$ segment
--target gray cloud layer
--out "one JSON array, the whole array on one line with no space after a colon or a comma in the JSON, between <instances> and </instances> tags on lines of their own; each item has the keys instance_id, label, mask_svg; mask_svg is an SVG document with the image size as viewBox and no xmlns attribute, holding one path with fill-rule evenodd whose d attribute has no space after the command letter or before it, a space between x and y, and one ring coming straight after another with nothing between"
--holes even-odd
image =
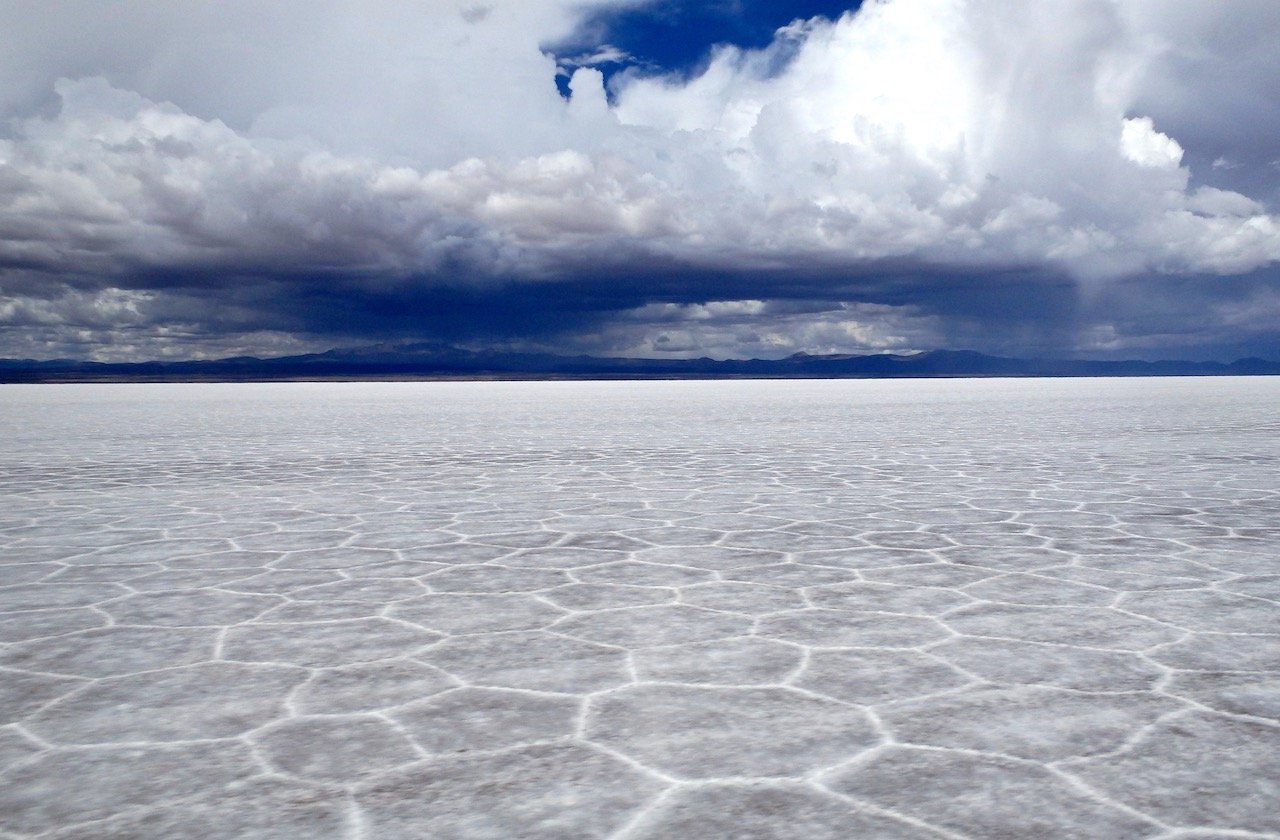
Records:
<instances>
[{"instance_id":1,"label":"gray cloud layer","mask_svg":"<svg viewBox=\"0 0 1280 840\"><path fill-rule=\"evenodd\" d=\"M0 105L9 125L0 146L0 354L125 356L304 349L369 335L427 335L617 352L779 355L799 349L907 349L960 341L1011 350L1048 346L1094 352L1267 348L1274 341L1280 232L1276 206L1280 20L1268 0L1192 3L1169 0L1073 0L1048 5L989 0L882 0L838 21L795 22L765 51L718 50L704 73L690 80L623 74L607 100L598 70L578 68L568 102L555 92L555 60L539 48L571 31L576 19L569 2L512 2L489 5L275 4L266 16L245 3L198 4L185 16L160 3L134 3L122 22L91 2L56 20L0 5L0 23L21 47L0 58Z\"/></svg>"}]
</instances>

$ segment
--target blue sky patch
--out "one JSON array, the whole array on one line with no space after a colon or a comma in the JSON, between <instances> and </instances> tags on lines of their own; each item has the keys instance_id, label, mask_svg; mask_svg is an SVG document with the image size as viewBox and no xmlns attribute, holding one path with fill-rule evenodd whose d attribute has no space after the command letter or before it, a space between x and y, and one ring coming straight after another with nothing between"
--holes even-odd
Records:
<instances>
[{"instance_id":1,"label":"blue sky patch","mask_svg":"<svg viewBox=\"0 0 1280 840\"><path fill-rule=\"evenodd\" d=\"M623 68L634 67L657 74L695 75L705 64L714 46L727 43L743 48L762 48L773 42L775 31L795 20L820 16L834 19L860 5L861 0L715 0L699 3L660 0L637 7L602 10L588 18L568 41L548 46L548 51L555 55L563 71L556 81L562 94L568 97L568 76L578 66L593 66L602 71L606 79Z\"/></svg>"}]
</instances>

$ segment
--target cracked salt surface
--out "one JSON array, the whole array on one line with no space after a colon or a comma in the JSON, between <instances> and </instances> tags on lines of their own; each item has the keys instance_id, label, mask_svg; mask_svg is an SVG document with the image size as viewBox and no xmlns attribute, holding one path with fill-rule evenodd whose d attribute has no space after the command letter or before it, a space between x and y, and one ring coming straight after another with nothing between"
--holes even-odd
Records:
<instances>
[{"instance_id":1,"label":"cracked salt surface","mask_svg":"<svg viewBox=\"0 0 1280 840\"><path fill-rule=\"evenodd\" d=\"M0 837L67 838L852 838L1280 838L1280 379L6 386L0 393Z\"/></svg>"}]
</instances>

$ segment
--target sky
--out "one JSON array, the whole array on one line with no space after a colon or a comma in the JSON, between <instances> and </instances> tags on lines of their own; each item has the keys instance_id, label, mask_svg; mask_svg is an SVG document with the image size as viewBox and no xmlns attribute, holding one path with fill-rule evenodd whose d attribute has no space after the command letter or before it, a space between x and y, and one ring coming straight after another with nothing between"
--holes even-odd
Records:
<instances>
[{"instance_id":1,"label":"sky","mask_svg":"<svg viewBox=\"0 0 1280 840\"><path fill-rule=\"evenodd\" d=\"M0 357L118 360L280 355L386 342L440 341L464 347L659 357L744 357L966 349L1009 355L1097 358L1280 359L1280 8L1271 0L865 0L859 5L829 0L198 0L58 0L58 15L29 0L0 3Z\"/></svg>"}]
</instances>

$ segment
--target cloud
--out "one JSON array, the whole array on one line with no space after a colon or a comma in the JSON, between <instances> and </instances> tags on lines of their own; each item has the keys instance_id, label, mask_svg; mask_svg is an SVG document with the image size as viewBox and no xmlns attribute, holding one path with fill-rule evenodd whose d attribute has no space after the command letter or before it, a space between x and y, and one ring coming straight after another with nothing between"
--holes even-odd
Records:
<instances>
[{"instance_id":1,"label":"cloud","mask_svg":"<svg viewBox=\"0 0 1280 840\"><path fill-rule=\"evenodd\" d=\"M492 6L478 5L462 9L459 13L462 19L466 22L472 24L476 24L485 20L493 10Z\"/></svg>"},{"instance_id":2,"label":"cloud","mask_svg":"<svg viewBox=\"0 0 1280 840\"><path fill-rule=\"evenodd\" d=\"M0 242L0 259L9 265L125 283L125 276L149 270L370 271L427 270L450 259L456 249L484 248L484 236L475 223L451 218L422 192L419 174L361 159L247 138L218 121L207 121L111 87L98 78L56 84L63 106L55 119L34 118L23 124L16 140L0 142L0 222L6 234Z\"/></svg>"},{"instance_id":3,"label":"cloud","mask_svg":"<svg viewBox=\"0 0 1280 840\"><path fill-rule=\"evenodd\" d=\"M915 347L965 334L967 317L944 291L947 276L982 276L1033 298L1037 282L1118 283L1133 278L1230 276L1266 270L1280 259L1273 172L1252 193L1210 180L1256 171L1258 134L1271 126L1276 94L1231 73L1182 48L1189 33L1222 64L1244 43L1247 66L1258 65L1259 33L1280 33L1270 6L1241 0L1224 3L1255 25L1202 33L1173 0L1068 0L1050 5L977 0L868 0L856 14L794 22L763 51L721 47L693 79L626 70L609 82L591 65L620 58L608 45L574 60L567 102L555 88L556 61L540 47L569 33L585 12L567 1L487 4L278 4L261 19L244 3L198 4L189 16L158 3L131 4L127 27L109 27L101 4L81 3L55 20L7 6L0 15L18 48L0 59L0 110L10 126L0 144L0 290L10 302L0 322L60 308L85 323L84 300L147 300L140 309L103 308L104 320L124 325L179 323L165 300L203 300L208 313L189 312L188 333L307 336L337 326L294 313L301 300L325 313L345 299L352 313L467 288L480 295L526 286L561 302L557 290L598 288L596 347L677 348ZM1201 125L1185 106L1186 95L1210 84L1232 88L1218 111L1240 102L1246 128ZM835 301L822 315L783 313L772 302ZM761 301L765 309L743 322L743 301ZM888 264L907 282L874 280ZM1212 29L1227 13L1215 10L1201 19ZM655 317L668 305L679 324ZM1060 301L1063 324L1077 311Z\"/></svg>"},{"instance_id":4,"label":"cloud","mask_svg":"<svg viewBox=\"0 0 1280 840\"><path fill-rule=\"evenodd\" d=\"M630 61L633 57L624 50L610 44L603 44L587 52L576 55L558 58L558 63L563 68L592 67L603 64L620 64ZM563 69L562 72L569 73L569 69Z\"/></svg>"},{"instance_id":5,"label":"cloud","mask_svg":"<svg viewBox=\"0 0 1280 840\"><path fill-rule=\"evenodd\" d=\"M744 241L821 255L866 258L912 255L939 262L1052 265L1083 275L1117 275L1143 270L1233 272L1280 258L1274 218L1266 215L1200 217L1188 208L1189 171L1179 167L1182 149L1147 116L1130 116L1133 80L1146 48L1110 2L1081 2L1038 6L922 1L872 3L834 23L816 21L789 27L774 46L801 42L786 70L774 75L770 52L721 51L704 74L689 82L641 77L622 81L615 96L622 123L652 130L725 161L738 218L756 215ZM1240 249L1227 251L1216 245L1224 235ZM707 195L690 206L715 206Z\"/></svg>"},{"instance_id":6,"label":"cloud","mask_svg":"<svg viewBox=\"0 0 1280 840\"><path fill-rule=\"evenodd\" d=\"M915 307L833 301L788 302L784 301L738 300L688 304L656 303L636 308L579 341L582 350L628 356L688 356L777 358L798 352L840 353L908 352L930 348L941 338L937 317L923 314Z\"/></svg>"},{"instance_id":7,"label":"cloud","mask_svg":"<svg viewBox=\"0 0 1280 840\"><path fill-rule=\"evenodd\" d=\"M1148 117L1123 120L1121 135L1121 153L1129 160L1142 166L1169 169L1177 169L1182 161L1184 151L1177 141L1155 130L1153 121Z\"/></svg>"},{"instance_id":8,"label":"cloud","mask_svg":"<svg viewBox=\"0 0 1280 840\"><path fill-rule=\"evenodd\" d=\"M456 0L423 3L404 0L277 0L267 5L247 0L196 0L178 5L166 0L133 0L124 6L91 0L62 0L56 14L45 14L25 3L0 3L0 31L6 32L6 48L0 56L0 115L19 116L56 108L55 79L101 77L113 87L169 104L203 120L217 119L249 137L306 138L329 152L372 156L384 161L430 167L451 165L468 156L524 156L563 149L563 103L553 83L556 62L540 46L570 31L581 14L577 0L496 0L481 4ZM607 8L619 2L595 0L593 8Z\"/></svg>"}]
</instances>

